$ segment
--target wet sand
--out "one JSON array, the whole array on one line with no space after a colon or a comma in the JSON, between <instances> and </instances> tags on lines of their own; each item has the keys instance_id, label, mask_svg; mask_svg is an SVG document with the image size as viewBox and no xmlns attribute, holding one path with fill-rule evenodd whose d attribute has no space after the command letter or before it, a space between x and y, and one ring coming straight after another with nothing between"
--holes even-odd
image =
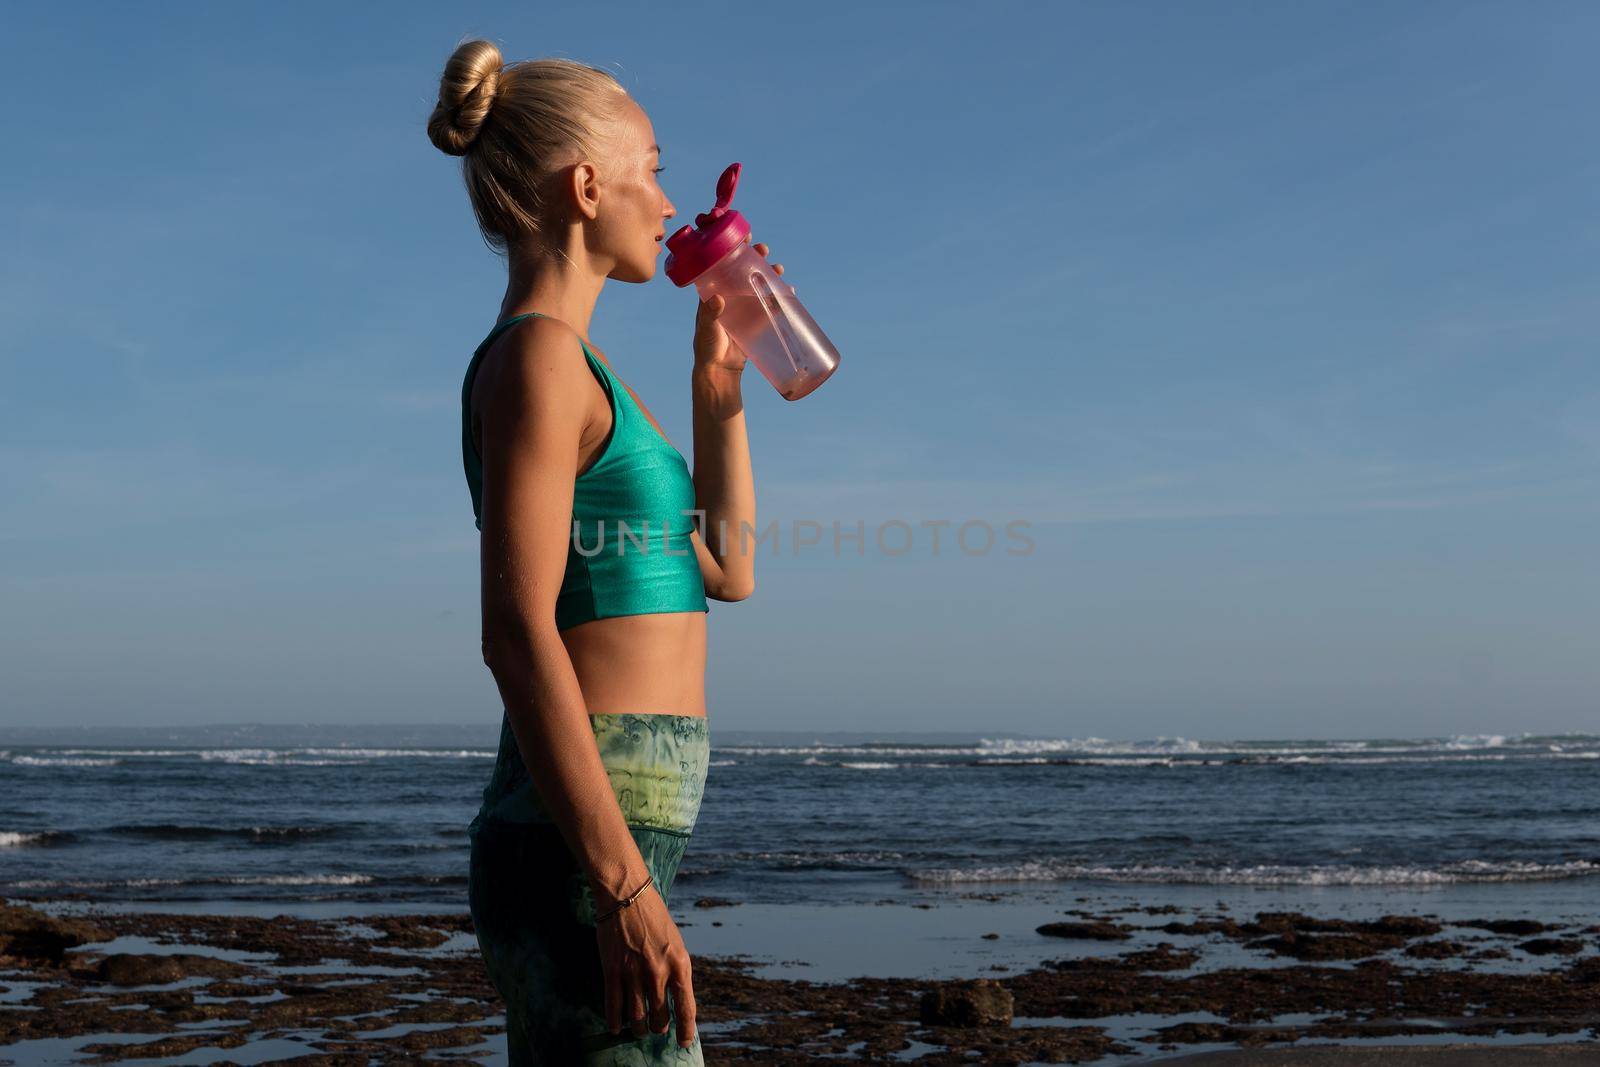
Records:
<instances>
[{"instance_id":1,"label":"wet sand","mask_svg":"<svg viewBox=\"0 0 1600 1067\"><path fill-rule=\"evenodd\" d=\"M1533 1046L1514 1048L1503 1046L1489 1047L1457 1044L1420 1048L1401 1046L1345 1047L1213 1052L1160 1061L1164 1067L1298 1067L1343 1067L1539 1067L1543 1065L1589 1065L1600 1063L1600 1045L1588 1043Z\"/></svg>"},{"instance_id":2,"label":"wet sand","mask_svg":"<svg viewBox=\"0 0 1600 1067\"><path fill-rule=\"evenodd\" d=\"M696 955L695 984L707 1061L785 1065L835 1060L1018 1065L1042 1063L1385 1064L1600 1062L1600 925L1546 924L1534 920L1394 914L1359 920L1284 911L1243 914L1165 906L1066 910L1035 930L1039 957L1026 967L993 966L988 974L962 978L864 977L841 981L764 977L753 957ZM502 1009L482 970L468 914L462 913L321 918L37 908L0 906L0 1063L112 1063L127 1060L333 1064L429 1060L505 1062ZM674 910L685 927L717 924L740 911L732 902L702 900ZM1285 1047L1343 1041L1367 1048Z\"/></svg>"}]
</instances>

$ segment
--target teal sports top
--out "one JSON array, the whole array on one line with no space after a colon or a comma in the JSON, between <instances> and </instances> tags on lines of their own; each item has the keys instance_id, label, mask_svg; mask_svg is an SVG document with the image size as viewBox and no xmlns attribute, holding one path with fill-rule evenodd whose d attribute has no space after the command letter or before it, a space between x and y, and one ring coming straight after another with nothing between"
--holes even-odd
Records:
<instances>
[{"instance_id":1,"label":"teal sports top","mask_svg":"<svg viewBox=\"0 0 1600 1067\"><path fill-rule=\"evenodd\" d=\"M663 612L709 611L702 575L690 535L695 528L696 492L685 457L655 429L624 386L579 338L585 357L609 399L614 424L598 459L575 479L572 521L565 572L555 611L558 631L600 618ZM482 463L471 430L471 396L474 379L482 358L497 337L514 324L540 313L525 313L500 322L475 351L467 369L462 394L462 442L465 473L477 526L481 530L483 481Z\"/></svg>"}]
</instances>

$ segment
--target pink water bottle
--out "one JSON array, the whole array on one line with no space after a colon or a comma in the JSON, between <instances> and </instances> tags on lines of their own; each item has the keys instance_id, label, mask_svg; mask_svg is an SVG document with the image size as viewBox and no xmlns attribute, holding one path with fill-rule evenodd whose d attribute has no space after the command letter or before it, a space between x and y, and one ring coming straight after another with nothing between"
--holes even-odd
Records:
<instances>
[{"instance_id":1,"label":"pink water bottle","mask_svg":"<svg viewBox=\"0 0 1600 1067\"><path fill-rule=\"evenodd\" d=\"M694 282L702 301L720 293L727 302L718 320L730 337L784 398L793 401L810 394L838 368L839 353L795 296L795 289L772 271L765 258L747 243L752 229L741 213L730 209L742 166L736 161L725 170L717 183L716 204L710 212L697 215L694 226L685 225L665 240L669 253L665 265L666 274L679 288Z\"/></svg>"}]
</instances>

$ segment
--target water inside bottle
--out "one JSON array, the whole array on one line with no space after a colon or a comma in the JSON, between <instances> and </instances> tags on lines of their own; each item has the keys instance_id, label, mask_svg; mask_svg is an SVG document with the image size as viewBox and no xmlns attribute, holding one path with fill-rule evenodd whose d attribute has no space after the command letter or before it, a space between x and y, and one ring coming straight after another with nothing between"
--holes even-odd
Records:
<instances>
[{"instance_id":1,"label":"water inside bottle","mask_svg":"<svg viewBox=\"0 0 1600 1067\"><path fill-rule=\"evenodd\" d=\"M745 270L730 270L731 278L716 288L727 301L720 320L736 345L785 399L793 400L808 394L829 376L835 363L818 352L832 349L802 305L791 299L793 288L758 265Z\"/></svg>"}]
</instances>

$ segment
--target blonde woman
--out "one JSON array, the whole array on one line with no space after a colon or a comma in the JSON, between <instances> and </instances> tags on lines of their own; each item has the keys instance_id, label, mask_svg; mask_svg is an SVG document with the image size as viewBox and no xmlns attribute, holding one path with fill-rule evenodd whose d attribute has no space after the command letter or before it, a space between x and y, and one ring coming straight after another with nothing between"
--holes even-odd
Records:
<instances>
[{"instance_id":1,"label":"blonde woman","mask_svg":"<svg viewBox=\"0 0 1600 1067\"><path fill-rule=\"evenodd\" d=\"M701 1064L689 954L668 909L669 890L699 811L709 752L705 699L707 599L737 602L754 591L753 554L738 533L756 522L753 480L740 389L744 358L719 324L722 297L698 305L692 348L693 471L590 337L595 304L607 279L640 284L653 278L673 206L658 182L661 151L647 114L609 73L572 61L549 58L505 65L495 44L475 39L461 44L447 62L427 133L440 150L462 157L465 183L483 237L507 261L508 283L497 321L468 364L462 395L462 450L480 538L484 657L505 702L498 760L471 826L470 905L488 975L505 1000L510 1062L561 1065Z\"/></svg>"}]
</instances>

